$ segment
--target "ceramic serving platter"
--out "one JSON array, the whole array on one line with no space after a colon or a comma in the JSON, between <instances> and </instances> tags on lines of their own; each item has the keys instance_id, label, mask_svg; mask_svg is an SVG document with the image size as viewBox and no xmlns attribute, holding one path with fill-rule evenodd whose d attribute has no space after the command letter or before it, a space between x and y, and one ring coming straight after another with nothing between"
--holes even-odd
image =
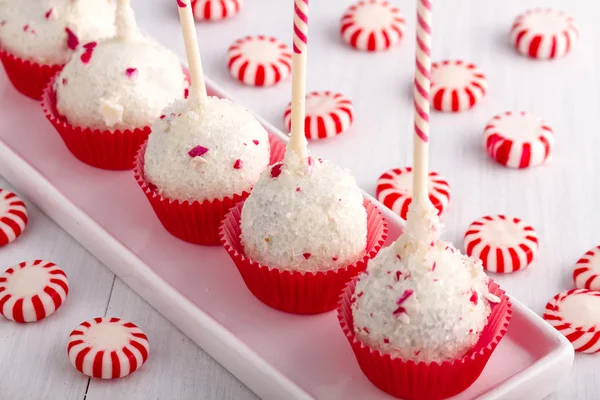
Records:
<instances>
[{"instance_id":1,"label":"ceramic serving platter","mask_svg":"<svg viewBox=\"0 0 600 400\"><path fill-rule=\"evenodd\" d=\"M192 245L172 237L163 229L130 171L116 172L99 170L81 163L70 154L57 134L46 120L37 103L18 94L2 74L0 81L0 172L19 192L45 212L155 308L258 395L265 399L324 399L328 400L385 399L390 397L373 386L362 374L333 312L316 316L294 316L271 309L255 299L247 289L223 248ZM566 339L516 299L512 299L514 312L510 328L477 383L454 399L541 399L551 393L573 364L573 348ZM402 229L402 220L377 202L390 226L390 241L396 238ZM268 131L285 141L288 137L261 119ZM210 92L216 96L229 97L209 80Z\"/></svg>"}]
</instances>

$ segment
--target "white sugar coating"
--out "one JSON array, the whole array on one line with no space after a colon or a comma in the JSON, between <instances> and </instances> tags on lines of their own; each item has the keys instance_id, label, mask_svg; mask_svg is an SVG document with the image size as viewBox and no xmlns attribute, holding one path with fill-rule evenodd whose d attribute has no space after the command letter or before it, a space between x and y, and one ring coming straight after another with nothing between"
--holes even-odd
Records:
<instances>
[{"instance_id":1,"label":"white sugar coating","mask_svg":"<svg viewBox=\"0 0 600 400\"><path fill-rule=\"evenodd\" d=\"M157 187L160 194L171 199L186 200L222 199L251 189L268 165L270 157L270 148L268 134L259 122L243 107L225 99L209 97L206 103L199 107L191 100L177 102L163 111L165 118L157 120L152 127L145 155L144 173L146 178ZM188 153L197 146L201 146L207 150L203 155L193 157Z\"/></svg>"},{"instance_id":2,"label":"white sugar coating","mask_svg":"<svg viewBox=\"0 0 600 400\"><path fill-rule=\"evenodd\" d=\"M424 224L411 230L411 209L409 213L409 222L398 242L380 251L378 255L368 263L366 272L359 277L353 297L354 302L352 306L355 333L361 341L378 350L406 360L437 362L459 358L468 352L477 342L491 312L490 300L496 303L499 299L488 291L489 278L484 274L481 261L463 255L449 243L437 239L438 227L434 225L430 232L420 229ZM434 214L430 219L438 219Z\"/></svg>"},{"instance_id":3,"label":"white sugar coating","mask_svg":"<svg viewBox=\"0 0 600 400\"><path fill-rule=\"evenodd\" d=\"M21 58L32 60L42 64L51 65L61 65L67 62L72 53L67 43L67 27L78 39L80 44L99 39L113 36L115 31L115 8L112 0L88 0L84 1L64 0L0 0L0 44L4 49Z\"/></svg>"},{"instance_id":4,"label":"white sugar coating","mask_svg":"<svg viewBox=\"0 0 600 400\"><path fill-rule=\"evenodd\" d=\"M363 196L350 172L327 161L312 160L310 167L306 160L302 160L293 152L288 149L283 165L279 164L263 173L243 207L241 218L241 237L245 255L251 259L264 265L286 270L313 271L336 269L353 263L363 256L366 248L367 228L367 217L363 202Z\"/></svg>"},{"instance_id":5,"label":"white sugar coating","mask_svg":"<svg viewBox=\"0 0 600 400\"><path fill-rule=\"evenodd\" d=\"M82 46L65 66L55 83L58 111L71 125L103 130L119 130L139 128L150 125L160 116L163 109L174 101L184 98L185 78L180 61L174 53L142 35L130 39L112 38L101 41L91 50ZM86 64L82 59L86 53L91 56Z\"/></svg>"}]
</instances>

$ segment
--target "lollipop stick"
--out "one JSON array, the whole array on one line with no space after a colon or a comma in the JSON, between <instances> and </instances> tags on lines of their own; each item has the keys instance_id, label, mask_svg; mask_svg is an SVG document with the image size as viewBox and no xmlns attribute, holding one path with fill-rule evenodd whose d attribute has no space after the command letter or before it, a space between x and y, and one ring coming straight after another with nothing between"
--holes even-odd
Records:
<instances>
[{"instance_id":1,"label":"lollipop stick","mask_svg":"<svg viewBox=\"0 0 600 400\"><path fill-rule=\"evenodd\" d=\"M135 20L133 11L130 5L130 0L118 0L116 14L115 22L116 28L116 36L120 38L129 38L138 33L137 25Z\"/></svg>"},{"instance_id":2,"label":"lollipop stick","mask_svg":"<svg viewBox=\"0 0 600 400\"><path fill-rule=\"evenodd\" d=\"M306 85L306 60L307 46L308 24L308 0L294 0L294 26L293 45L292 68L292 90L291 113L291 128L290 141L287 146L288 150L295 151L303 160L307 155L307 143L304 132L305 128L305 107Z\"/></svg>"},{"instance_id":3,"label":"lollipop stick","mask_svg":"<svg viewBox=\"0 0 600 400\"><path fill-rule=\"evenodd\" d=\"M192 89L190 94L195 97L199 103L205 103L207 96L205 82L203 73L194 20L192 8L190 4L190 0L177 0L180 20L186 51L191 77L191 85Z\"/></svg>"},{"instance_id":4,"label":"lollipop stick","mask_svg":"<svg viewBox=\"0 0 600 400\"><path fill-rule=\"evenodd\" d=\"M429 121L430 110L431 64L431 27L432 17L430 0L418 0L417 10L416 61L414 88L414 128L413 151L413 203L418 207L424 207L428 201L428 178L429 134L430 130Z\"/></svg>"}]
</instances>

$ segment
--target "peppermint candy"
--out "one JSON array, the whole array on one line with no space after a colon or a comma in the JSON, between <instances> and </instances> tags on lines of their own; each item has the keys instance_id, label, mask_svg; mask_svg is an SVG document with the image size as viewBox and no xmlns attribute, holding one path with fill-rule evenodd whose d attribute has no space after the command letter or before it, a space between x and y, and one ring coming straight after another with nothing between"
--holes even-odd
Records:
<instances>
[{"instance_id":1,"label":"peppermint candy","mask_svg":"<svg viewBox=\"0 0 600 400\"><path fill-rule=\"evenodd\" d=\"M566 56L571 50L577 42L579 36L578 29L573 19L563 12L547 9L538 8L526 12L516 18L510 33L511 42L520 54L534 58L547 60Z\"/></svg>"},{"instance_id":2,"label":"peppermint candy","mask_svg":"<svg viewBox=\"0 0 600 400\"><path fill-rule=\"evenodd\" d=\"M71 332L67 348L69 360L76 369L87 376L105 379L114 379L124 377L138 370L147 361L149 354L149 344L147 336L135 324L116 318L97 318L84 322Z\"/></svg>"},{"instance_id":3,"label":"peppermint candy","mask_svg":"<svg viewBox=\"0 0 600 400\"><path fill-rule=\"evenodd\" d=\"M65 300L69 291L69 284L65 272L53 263L41 260L35 260L20 263L6 270L0 277L0 312L5 318L21 323L39 321L51 315L58 310Z\"/></svg>"},{"instance_id":4,"label":"peppermint candy","mask_svg":"<svg viewBox=\"0 0 600 400\"><path fill-rule=\"evenodd\" d=\"M273 37L260 35L258 36L249 36L236 40L229 48L227 56L228 60L228 67L233 77L245 84L253 86L271 86L287 78L291 74L292 60L292 54L288 46Z\"/></svg>"},{"instance_id":5,"label":"peppermint candy","mask_svg":"<svg viewBox=\"0 0 600 400\"><path fill-rule=\"evenodd\" d=\"M379 201L396 213L402 218L406 220L409 206L412 201L412 188L413 176L411 167L400 168L392 169L382 174L377 181L376 196ZM428 189L429 199L438 211L440 216L447 207L450 199L450 187L447 181L440 176L437 172L429 172Z\"/></svg>"},{"instance_id":6,"label":"peppermint candy","mask_svg":"<svg viewBox=\"0 0 600 400\"><path fill-rule=\"evenodd\" d=\"M450 112L456 112L468 110L478 104L487 92L487 78L479 68L473 64L459 60L455 61L444 61L432 64L431 75L431 99L433 108L439 111Z\"/></svg>"},{"instance_id":7,"label":"peppermint candy","mask_svg":"<svg viewBox=\"0 0 600 400\"><path fill-rule=\"evenodd\" d=\"M347 130L351 125L354 119L354 109L352 101L342 94L329 91L319 92L310 92L306 97L305 124L305 138L314 140L323 139L335 136ZM291 103L289 103L284 113L284 122L288 130L291 131Z\"/></svg>"},{"instance_id":8,"label":"peppermint candy","mask_svg":"<svg viewBox=\"0 0 600 400\"><path fill-rule=\"evenodd\" d=\"M484 269L491 272L504 273L514 272L525 268L532 262L538 250L538 237L534 228L518 218L496 215L494 216L485 216L472 223L465 234L464 245L466 253L470 256L476 257L482 260Z\"/></svg>"},{"instance_id":9,"label":"peppermint candy","mask_svg":"<svg viewBox=\"0 0 600 400\"><path fill-rule=\"evenodd\" d=\"M243 6L244 0L192 0L192 9L196 20L203 21L217 21L228 18L237 14Z\"/></svg>"},{"instance_id":10,"label":"peppermint candy","mask_svg":"<svg viewBox=\"0 0 600 400\"><path fill-rule=\"evenodd\" d=\"M373 51L385 50L398 44L404 36L405 26L405 21L403 16L399 9L391 4L387 1L373 0L361 0L348 8L341 19L340 30L343 39L350 45L358 50Z\"/></svg>"},{"instance_id":11,"label":"peppermint candy","mask_svg":"<svg viewBox=\"0 0 600 400\"><path fill-rule=\"evenodd\" d=\"M573 277L576 287L579 288L600 291L600 245L591 249L582 256L575 265L573 273Z\"/></svg>"},{"instance_id":12,"label":"peppermint candy","mask_svg":"<svg viewBox=\"0 0 600 400\"><path fill-rule=\"evenodd\" d=\"M593 291L585 289L574 289L557 294L547 304L543 318L568 339L573 345L576 352L589 353L597 353L600 349L600 292Z\"/></svg>"},{"instance_id":13,"label":"peppermint candy","mask_svg":"<svg viewBox=\"0 0 600 400\"><path fill-rule=\"evenodd\" d=\"M26 207L21 198L14 193L0 188L0 247L13 241L23 233L28 221L28 217Z\"/></svg>"},{"instance_id":14,"label":"peppermint candy","mask_svg":"<svg viewBox=\"0 0 600 400\"><path fill-rule=\"evenodd\" d=\"M554 145L554 137L552 128L544 121L525 112L507 112L494 116L486 126L484 132L485 147L489 155L500 164L512 168L526 168L543 164L551 155Z\"/></svg>"}]
</instances>

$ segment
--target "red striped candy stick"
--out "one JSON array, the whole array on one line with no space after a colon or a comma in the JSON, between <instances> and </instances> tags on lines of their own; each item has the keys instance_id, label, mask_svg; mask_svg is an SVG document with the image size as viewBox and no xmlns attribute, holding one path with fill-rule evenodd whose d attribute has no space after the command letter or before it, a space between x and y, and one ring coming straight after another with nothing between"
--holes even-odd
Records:
<instances>
[{"instance_id":1,"label":"red striped candy stick","mask_svg":"<svg viewBox=\"0 0 600 400\"><path fill-rule=\"evenodd\" d=\"M194 20L193 11L189 0L176 0L177 2L180 20L190 72L191 80L191 93L196 96L198 104L204 103L207 99L206 87L198 44Z\"/></svg>"},{"instance_id":2,"label":"red striped candy stick","mask_svg":"<svg viewBox=\"0 0 600 400\"><path fill-rule=\"evenodd\" d=\"M431 75L431 28L432 16L430 0L419 0L417 7L416 52L416 62L414 86L414 132L413 155L413 204L417 207L424 207L428 201L428 172L429 128Z\"/></svg>"},{"instance_id":3,"label":"red striped candy stick","mask_svg":"<svg viewBox=\"0 0 600 400\"><path fill-rule=\"evenodd\" d=\"M293 44L292 67L292 90L291 113L291 126L290 141L288 144L288 150L294 151L303 159L307 157L307 141L304 134L305 126L306 64L307 43L308 29L308 0L294 0L294 25Z\"/></svg>"}]
</instances>

